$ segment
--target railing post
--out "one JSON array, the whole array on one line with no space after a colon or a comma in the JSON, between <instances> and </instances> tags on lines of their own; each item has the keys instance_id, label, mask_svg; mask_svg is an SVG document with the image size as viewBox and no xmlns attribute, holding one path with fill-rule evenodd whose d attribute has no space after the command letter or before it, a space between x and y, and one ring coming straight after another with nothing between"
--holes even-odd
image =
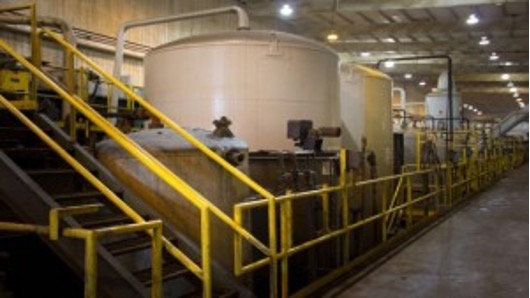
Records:
<instances>
[{"instance_id":1,"label":"railing post","mask_svg":"<svg viewBox=\"0 0 530 298\"><path fill-rule=\"evenodd\" d=\"M65 48L64 54L66 57L65 61L66 61L65 69L66 69L65 81L67 89L70 94L76 94L75 85L75 74L74 57L73 53L69 48ZM63 108L63 111L69 111L69 125L68 129L70 137L74 143L77 139L76 115L77 111L71 103L68 110Z\"/></svg>"},{"instance_id":2,"label":"railing post","mask_svg":"<svg viewBox=\"0 0 530 298\"><path fill-rule=\"evenodd\" d=\"M387 189L388 185L387 181L383 181L382 190L382 215L383 213L382 221L382 225L381 223L382 229L381 231L382 235L382 240L384 243L387 239L387 224L388 218L387 209L387 200L388 202L387 193Z\"/></svg>"},{"instance_id":3,"label":"railing post","mask_svg":"<svg viewBox=\"0 0 530 298\"><path fill-rule=\"evenodd\" d=\"M163 298L162 279L162 246L163 248L162 239L162 231L163 227L161 221L153 230L151 250L151 259L152 275L151 298Z\"/></svg>"},{"instance_id":4,"label":"railing post","mask_svg":"<svg viewBox=\"0 0 530 298\"><path fill-rule=\"evenodd\" d=\"M201 257L203 276L203 298L211 298L213 289L212 285L211 262L211 247L210 222L209 207L203 206L200 211L201 213Z\"/></svg>"},{"instance_id":5,"label":"railing post","mask_svg":"<svg viewBox=\"0 0 530 298\"><path fill-rule=\"evenodd\" d=\"M345 230L348 226L349 222L349 209L348 192L346 180L346 158L347 158L345 149L341 149L339 159L340 164L339 167L339 175L341 191L340 194L341 198L342 212L342 226ZM350 254L350 233L346 232L344 235L343 254L343 264L346 264L348 262Z\"/></svg>"},{"instance_id":6,"label":"railing post","mask_svg":"<svg viewBox=\"0 0 530 298\"><path fill-rule=\"evenodd\" d=\"M85 239L85 289L84 298L97 298L97 272L98 268L97 263L97 237L96 233L92 231L88 231L88 235Z\"/></svg>"},{"instance_id":7,"label":"railing post","mask_svg":"<svg viewBox=\"0 0 530 298\"><path fill-rule=\"evenodd\" d=\"M410 228L412 225L412 205L409 204L412 202L412 182L410 174L406 179L407 179L407 184L406 199L407 205L408 203L406 210L406 222L407 228Z\"/></svg>"},{"instance_id":8,"label":"railing post","mask_svg":"<svg viewBox=\"0 0 530 298\"><path fill-rule=\"evenodd\" d=\"M242 236L238 233L234 233L234 271L236 276L238 276L242 273L243 261L243 241ZM243 219L242 208L236 204L234 207L234 221L238 226L243 226Z\"/></svg>"},{"instance_id":9,"label":"railing post","mask_svg":"<svg viewBox=\"0 0 530 298\"><path fill-rule=\"evenodd\" d=\"M330 229L329 214L329 193L325 192L327 193L322 193L321 197L322 203L322 224L323 234L325 234L329 233ZM322 183L322 188L327 188L330 186L326 183L324 183L323 185Z\"/></svg>"},{"instance_id":10,"label":"railing post","mask_svg":"<svg viewBox=\"0 0 530 298\"><path fill-rule=\"evenodd\" d=\"M281 297L284 298L288 297L289 293L289 281L288 252L292 244L292 204L291 200L287 200L282 202L280 206L281 222L281 250L282 254L281 267ZM292 193L289 189L286 193L287 196Z\"/></svg>"},{"instance_id":11,"label":"railing post","mask_svg":"<svg viewBox=\"0 0 530 298\"><path fill-rule=\"evenodd\" d=\"M446 187L445 185L446 191L446 205L450 207L452 206L453 195L452 188L452 170L451 165L452 164L448 163L446 165Z\"/></svg>"}]
</instances>

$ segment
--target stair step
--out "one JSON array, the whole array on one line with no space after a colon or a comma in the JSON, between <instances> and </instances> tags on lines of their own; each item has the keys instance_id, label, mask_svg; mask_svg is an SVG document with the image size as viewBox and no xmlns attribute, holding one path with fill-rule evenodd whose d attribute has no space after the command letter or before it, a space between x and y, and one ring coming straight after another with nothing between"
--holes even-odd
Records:
<instances>
[{"instance_id":1,"label":"stair step","mask_svg":"<svg viewBox=\"0 0 530 298\"><path fill-rule=\"evenodd\" d=\"M67 193L53 195L53 198L57 201L61 201L80 200L94 198L100 197L104 195L101 192L97 191L87 191L83 192Z\"/></svg>"},{"instance_id":2,"label":"stair step","mask_svg":"<svg viewBox=\"0 0 530 298\"><path fill-rule=\"evenodd\" d=\"M108 243L104 245L111 254L116 256L126 254L131 252L143 250L151 247L151 238L147 235L138 235L138 236Z\"/></svg>"},{"instance_id":3,"label":"stair step","mask_svg":"<svg viewBox=\"0 0 530 298\"><path fill-rule=\"evenodd\" d=\"M105 227L118 225L132 223L132 221L128 216L121 214L117 214L119 215L108 215L103 217L97 218L92 218L88 220L84 221L80 220L80 224L85 228L92 229L101 228Z\"/></svg>"},{"instance_id":4,"label":"stair step","mask_svg":"<svg viewBox=\"0 0 530 298\"><path fill-rule=\"evenodd\" d=\"M13 158L23 158L40 159L44 157L55 157L55 153L52 149L44 147L16 147L12 148L6 148L2 149L6 154Z\"/></svg>"},{"instance_id":5,"label":"stair step","mask_svg":"<svg viewBox=\"0 0 530 298\"><path fill-rule=\"evenodd\" d=\"M163 265L162 272L162 280L165 281L175 279L192 273L188 270L181 264L175 261L167 263ZM152 282L151 277L151 268L147 268L133 273L133 274L140 282L146 286L151 286Z\"/></svg>"},{"instance_id":6,"label":"stair step","mask_svg":"<svg viewBox=\"0 0 530 298\"><path fill-rule=\"evenodd\" d=\"M65 169L61 168L57 169L58 168L52 168L50 169L36 169L26 170L26 173L32 176L54 175L70 175L78 173L75 170L66 168Z\"/></svg>"}]
</instances>

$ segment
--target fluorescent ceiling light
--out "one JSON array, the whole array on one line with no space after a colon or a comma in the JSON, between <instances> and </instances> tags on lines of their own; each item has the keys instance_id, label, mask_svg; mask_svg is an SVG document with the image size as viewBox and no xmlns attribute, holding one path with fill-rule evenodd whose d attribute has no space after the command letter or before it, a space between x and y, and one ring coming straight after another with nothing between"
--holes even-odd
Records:
<instances>
[{"instance_id":1,"label":"fluorescent ceiling light","mask_svg":"<svg viewBox=\"0 0 530 298\"><path fill-rule=\"evenodd\" d=\"M480 42L479 40L479 45L486 45L490 44L490 43L489 39L485 36L482 36Z\"/></svg>"},{"instance_id":2,"label":"fluorescent ceiling light","mask_svg":"<svg viewBox=\"0 0 530 298\"><path fill-rule=\"evenodd\" d=\"M406 79L410 79L414 76L410 73L406 73L405 75L404 73L404 78Z\"/></svg>"},{"instance_id":3,"label":"fluorescent ceiling light","mask_svg":"<svg viewBox=\"0 0 530 298\"><path fill-rule=\"evenodd\" d=\"M292 7L288 4L284 4L281 8L280 10L280 14L283 16L291 16L293 12L293 11Z\"/></svg>"},{"instance_id":4,"label":"fluorescent ceiling light","mask_svg":"<svg viewBox=\"0 0 530 298\"><path fill-rule=\"evenodd\" d=\"M426 84L427 83L423 80L419 82L420 87L421 86L425 86Z\"/></svg>"},{"instance_id":5,"label":"fluorescent ceiling light","mask_svg":"<svg viewBox=\"0 0 530 298\"><path fill-rule=\"evenodd\" d=\"M479 111L478 110L477 115L481 116L479 115L482 115L482 111Z\"/></svg>"},{"instance_id":6,"label":"fluorescent ceiling light","mask_svg":"<svg viewBox=\"0 0 530 298\"><path fill-rule=\"evenodd\" d=\"M508 90L512 93L517 93L517 88L516 87L512 87Z\"/></svg>"},{"instance_id":7,"label":"fluorescent ceiling light","mask_svg":"<svg viewBox=\"0 0 530 298\"><path fill-rule=\"evenodd\" d=\"M359 54L363 57L367 57L371 56L371 53L369 52L362 52Z\"/></svg>"},{"instance_id":8,"label":"fluorescent ceiling light","mask_svg":"<svg viewBox=\"0 0 530 298\"><path fill-rule=\"evenodd\" d=\"M522 102L522 98L517 98L516 101L518 102Z\"/></svg>"},{"instance_id":9,"label":"fluorescent ceiling light","mask_svg":"<svg viewBox=\"0 0 530 298\"><path fill-rule=\"evenodd\" d=\"M493 61L498 60L499 58L499 56L494 52L490 55L489 59Z\"/></svg>"},{"instance_id":10,"label":"fluorescent ceiling light","mask_svg":"<svg viewBox=\"0 0 530 298\"><path fill-rule=\"evenodd\" d=\"M508 80L510 77L510 75L506 73L504 74L502 74L501 77L502 80Z\"/></svg>"},{"instance_id":11,"label":"fluorescent ceiling light","mask_svg":"<svg viewBox=\"0 0 530 298\"><path fill-rule=\"evenodd\" d=\"M384 66L388 68L391 68L395 66L395 62L393 61L386 61L385 63L384 61Z\"/></svg>"},{"instance_id":12,"label":"fluorescent ceiling light","mask_svg":"<svg viewBox=\"0 0 530 298\"><path fill-rule=\"evenodd\" d=\"M335 32L331 32L331 33L327 35L327 40L330 42L334 42L338 40L338 36Z\"/></svg>"},{"instance_id":13,"label":"fluorescent ceiling light","mask_svg":"<svg viewBox=\"0 0 530 298\"><path fill-rule=\"evenodd\" d=\"M512 88L510 87L514 87L514 83L510 81L507 85L507 87Z\"/></svg>"},{"instance_id":14,"label":"fluorescent ceiling light","mask_svg":"<svg viewBox=\"0 0 530 298\"><path fill-rule=\"evenodd\" d=\"M472 14L467 18L466 23L469 25L474 25L478 23L479 21L479 20L475 14Z\"/></svg>"}]
</instances>

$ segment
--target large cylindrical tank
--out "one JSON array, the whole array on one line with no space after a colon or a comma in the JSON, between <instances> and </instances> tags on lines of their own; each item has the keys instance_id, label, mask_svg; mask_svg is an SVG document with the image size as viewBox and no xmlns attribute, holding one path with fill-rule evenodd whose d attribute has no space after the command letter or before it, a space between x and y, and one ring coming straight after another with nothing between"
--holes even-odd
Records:
<instances>
[{"instance_id":1,"label":"large cylindrical tank","mask_svg":"<svg viewBox=\"0 0 530 298\"><path fill-rule=\"evenodd\" d=\"M247 141L251 150L293 149L294 142L286 137L288 120L301 119L312 120L315 127L339 125L338 96L338 57L335 52L320 43L294 35L271 31L241 31L189 37L155 48L145 56L145 93L148 100L179 124L191 127L211 127L211 120L226 116L233 121L232 130L236 136ZM324 146L329 149L338 147L338 141L326 140Z\"/></svg>"},{"instance_id":2,"label":"large cylindrical tank","mask_svg":"<svg viewBox=\"0 0 530 298\"><path fill-rule=\"evenodd\" d=\"M340 67L340 88L342 135L342 144L345 148L357 151L362 151L362 139L366 138L367 148L375 153L377 162L377 176L391 175L393 171L393 138L392 115L392 79L386 75L378 71L352 63L343 63Z\"/></svg>"},{"instance_id":3,"label":"large cylindrical tank","mask_svg":"<svg viewBox=\"0 0 530 298\"><path fill-rule=\"evenodd\" d=\"M444 119L449 117L448 96L449 96L448 89L448 80L449 80L447 72L444 72L439 76L436 90L426 95L425 106L425 111L426 115L439 119ZM456 92L456 87L451 77L452 89L452 111L453 125L454 128L459 128L461 120L459 119L461 116L461 98L460 94ZM437 120L435 123L437 127L430 127L433 129L447 129L448 124L446 120Z\"/></svg>"}]
</instances>

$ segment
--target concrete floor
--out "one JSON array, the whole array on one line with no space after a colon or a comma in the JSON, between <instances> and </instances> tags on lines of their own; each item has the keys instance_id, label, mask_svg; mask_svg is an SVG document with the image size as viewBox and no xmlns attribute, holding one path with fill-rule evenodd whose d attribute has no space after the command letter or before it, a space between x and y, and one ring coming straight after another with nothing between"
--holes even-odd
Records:
<instances>
[{"instance_id":1,"label":"concrete floor","mask_svg":"<svg viewBox=\"0 0 530 298\"><path fill-rule=\"evenodd\" d=\"M388 260L388 261L354 284L352 280L346 280L339 286L328 292L324 297L352 297L359 298L368 297L372 298L425 297L443 298L452 297L529 297L528 271L529 257L529 217L528 164L511 172L494 186L482 193L464 208Z\"/></svg>"}]
</instances>

